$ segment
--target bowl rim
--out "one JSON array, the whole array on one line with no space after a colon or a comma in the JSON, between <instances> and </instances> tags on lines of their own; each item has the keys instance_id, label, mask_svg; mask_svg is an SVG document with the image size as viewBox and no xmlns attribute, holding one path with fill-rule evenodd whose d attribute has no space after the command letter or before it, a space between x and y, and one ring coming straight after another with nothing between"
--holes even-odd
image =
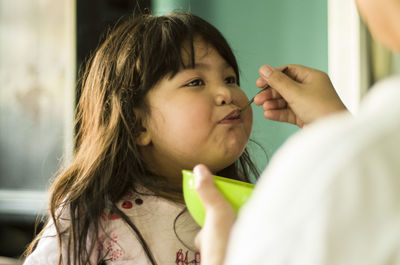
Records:
<instances>
[{"instance_id":1,"label":"bowl rim","mask_svg":"<svg viewBox=\"0 0 400 265\"><path fill-rule=\"evenodd\" d=\"M252 183L250 183L234 179L232 179L215 175L213 175L215 183L216 182L221 182L230 184L237 185L244 187L253 189L255 185ZM189 178L194 178L194 172L191 170L182 170L183 175L185 176L189 175L191 177Z\"/></svg>"}]
</instances>

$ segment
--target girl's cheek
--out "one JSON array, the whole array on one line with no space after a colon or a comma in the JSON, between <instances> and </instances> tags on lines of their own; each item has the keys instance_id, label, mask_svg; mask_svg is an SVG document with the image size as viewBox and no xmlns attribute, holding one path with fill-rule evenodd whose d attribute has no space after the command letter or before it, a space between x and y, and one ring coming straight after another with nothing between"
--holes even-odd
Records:
<instances>
[{"instance_id":1,"label":"girl's cheek","mask_svg":"<svg viewBox=\"0 0 400 265\"><path fill-rule=\"evenodd\" d=\"M251 108L247 108L250 110L247 112L246 111L246 116L244 117L248 130L251 131L253 122L253 113Z\"/></svg>"},{"instance_id":2,"label":"girl's cheek","mask_svg":"<svg viewBox=\"0 0 400 265\"><path fill-rule=\"evenodd\" d=\"M237 100L239 107L244 106L249 100L245 93L241 88L240 91L238 93L238 100Z\"/></svg>"}]
</instances>

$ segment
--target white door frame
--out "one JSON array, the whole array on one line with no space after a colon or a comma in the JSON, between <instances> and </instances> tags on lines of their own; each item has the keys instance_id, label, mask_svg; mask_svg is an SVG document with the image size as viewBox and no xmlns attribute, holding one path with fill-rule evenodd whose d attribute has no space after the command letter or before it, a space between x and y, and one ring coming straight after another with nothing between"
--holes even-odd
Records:
<instances>
[{"instance_id":1,"label":"white door frame","mask_svg":"<svg viewBox=\"0 0 400 265\"><path fill-rule=\"evenodd\" d=\"M343 102L352 113L357 113L361 98L366 92L369 86L368 81L369 80L367 54L367 31L358 14L354 1L348 0L328 0L328 64L329 74L336 89Z\"/></svg>"}]
</instances>

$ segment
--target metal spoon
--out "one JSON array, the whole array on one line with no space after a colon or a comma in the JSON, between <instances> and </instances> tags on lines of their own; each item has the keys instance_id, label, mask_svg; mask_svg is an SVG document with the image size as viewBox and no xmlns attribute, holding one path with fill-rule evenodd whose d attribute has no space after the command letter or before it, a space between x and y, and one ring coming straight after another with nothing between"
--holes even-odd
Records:
<instances>
[{"instance_id":1,"label":"metal spoon","mask_svg":"<svg viewBox=\"0 0 400 265\"><path fill-rule=\"evenodd\" d=\"M246 104L240 111L240 113L247 109L254 101L255 96L262 92L263 91L269 88L270 86L268 85L261 90ZM282 71L284 74L288 69L288 67L285 67Z\"/></svg>"}]
</instances>

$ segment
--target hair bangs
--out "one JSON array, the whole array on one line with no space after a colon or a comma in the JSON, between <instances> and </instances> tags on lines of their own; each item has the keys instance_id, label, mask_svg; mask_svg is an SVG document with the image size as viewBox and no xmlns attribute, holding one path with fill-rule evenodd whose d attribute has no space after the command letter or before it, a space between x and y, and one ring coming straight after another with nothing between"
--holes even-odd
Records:
<instances>
[{"instance_id":1,"label":"hair bangs","mask_svg":"<svg viewBox=\"0 0 400 265\"><path fill-rule=\"evenodd\" d=\"M143 69L144 84L146 89L150 89L159 81L166 76L173 78L180 70L195 67L195 55L194 42L198 36L205 42L213 47L220 55L234 70L237 76L238 84L239 82L239 71L236 59L227 41L215 27L199 17L184 13L174 13L169 15L158 17L152 17L144 31L146 32L143 37L143 46L144 50L150 51L144 59L142 64L147 69Z\"/></svg>"}]
</instances>

